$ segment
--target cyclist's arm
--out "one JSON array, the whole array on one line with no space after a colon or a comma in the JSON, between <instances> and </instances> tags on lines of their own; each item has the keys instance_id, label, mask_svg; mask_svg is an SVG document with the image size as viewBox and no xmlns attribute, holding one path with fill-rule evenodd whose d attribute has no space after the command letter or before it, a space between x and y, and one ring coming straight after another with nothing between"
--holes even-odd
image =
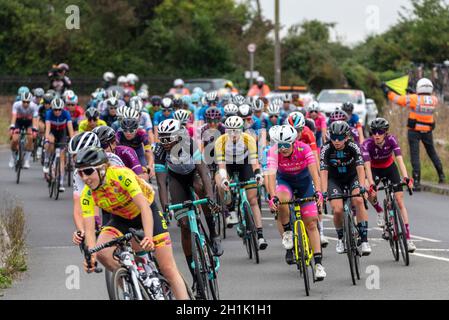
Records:
<instances>
[{"instance_id":1,"label":"cyclist's arm","mask_svg":"<svg viewBox=\"0 0 449 320\"><path fill-rule=\"evenodd\" d=\"M327 192L328 188L328 171L327 169L325 170L321 170L320 172L321 186L321 190L323 190L323 192Z\"/></svg>"},{"instance_id":2,"label":"cyclist's arm","mask_svg":"<svg viewBox=\"0 0 449 320\"><path fill-rule=\"evenodd\" d=\"M359 183L362 188L367 188L365 187L366 183L366 176L365 172L364 165L357 165L357 167L356 167Z\"/></svg>"},{"instance_id":3,"label":"cyclist's arm","mask_svg":"<svg viewBox=\"0 0 449 320\"><path fill-rule=\"evenodd\" d=\"M195 165L202 181L206 195L209 199L213 199L213 191L211 181L209 174L209 171L207 166L202 160L201 163Z\"/></svg>"},{"instance_id":4,"label":"cyclist's arm","mask_svg":"<svg viewBox=\"0 0 449 320\"><path fill-rule=\"evenodd\" d=\"M90 190L86 185L81 193L80 199L78 202L81 207L82 218L83 216L82 226L84 227L85 235L85 242L89 248L93 248L96 243L95 228L95 203Z\"/></svg>"},{"instance_id":5,"label":"cyclist's arm","mask_svg":"<svg viewBox=\"0 0 449 320\"><path fill-rule=\"evenodd\" d=\"M15 125L16 124L17 114L16 112L12 112L11 121L11 125Z\"/></svg>"},{"instance_id":6,"label":"cyclist's arm","mask_svg":"<svg viewBox=\"0 0 449 320\"><path fill-rule=\"evenodd\" d=\"M328 160L330 148L330 144L327 144L322 147L320 155L320 173L321 185L321 189L323 192L327 192L328 188Z\"/></svg>"},{"instance_id":7,"label":"cyclist's arm","mask_svg":"<svg viewBox=\"0 0 449 320\"><path fill-rule=\"evenodd\" d=\"M139 208L141 212L142 225L143 225L144 232L146 237L152 238L153 236L153 225L154 225L152 213L148 201L143 195L142 193L138 193L140 194L136 194L133 198L133 201Z\"/></svg>"},{"instance_id":8,"label":"cyclist's arm","mask_svg":"<svg viewBox=\"0 0 449 320\"><path fill-rule=\"evenodd\" d=\"M84 231L84 227L82 214L80 202L80 198L79 194L74 193L73 196L73 217L76 230L83 231Z\"/></svg>"},{"instance_id":9,"label":"cyclist's arm","mask_svg":"<svg viewBox=\"0 0 449 320\"><path fill-rule=\"evenodd\" d=\"M370 186L375 184L374 181L371 168L371 161L365 161L364 167L365 167L366 176L368 181L368 183Z\"/></svg>"},{"instance_id":10,"label":"cyclist's arm","mask_svg":"<svg viewBox=\"0 0 449 320\"><path fill-rule=\"evenodd\" d=\"M321 192L321 186L320 177L317 164L316 163L312 163L307 166L312 177L313 182L315 187L315 191L320 192Z\"/></svg>"},{"instance_id":11,"label":"cyclist's arm","mask_svg":"<svg viewBox=\"0 0 449 320\"><path fill-rule=\"evenodd\" d=\"M357 125L357 130L359 134L359 141L360 145L363 144L364 140L364 135L363 130L361 125Z\"/></svg>"},{"instance_id":12,"label":"cyclist's arm","mask_svg":"<svg viewBox=\"0 0 449 320\"><path fill-rule=\"evenodd\" d=\"M74 132L73 125L71 121L70 120L67 124L68 131L69 133L69 137L72 138L74 134Z\"/></svg>"},{"instance_id":13,"label":"cyclist's arm","mask_svg":"<svg viewBox=\"0 0 449 320\"><path fill-rule=\"evenodd\" d=\"M396 159L398 163L399 167L400 170L403 178L408 178L408 174L407 171L402 155L398 155L400 156L396 156Z\"/></svg>"},{"instance_id":14,"label":"cyclist's arm","mask_svg":"<svg viewBox=\"0 0 449 320\"><path fill-rule=\"evenodd\" d=\"M46 120L45 123L46 126L45 131L45 139L48 140L49 140L50 135L51 123L50 121Z\"/></svg>"}]
</instances>

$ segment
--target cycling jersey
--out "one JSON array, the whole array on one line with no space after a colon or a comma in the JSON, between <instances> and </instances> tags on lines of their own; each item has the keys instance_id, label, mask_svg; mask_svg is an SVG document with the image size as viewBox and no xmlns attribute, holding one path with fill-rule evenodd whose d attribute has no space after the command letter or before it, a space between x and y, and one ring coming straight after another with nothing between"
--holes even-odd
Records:
<instances>
[{"instance_id":1,"label":"cycling jersey","mask_svg":"<svg viewBox=\"0 0 449 320\"><path fill-rule=\"evenodd\" d=\"M310 146L310 147L312 150L313 151L317 151L317 147L316 140L314 133L306 126L302 129L301 137L300 135L299 140Z\"/></svg>"},{"instance_id":2,"label":"cycling jersey","mask_svg":"<svg viewBox=\"0 0 449 320\"><path fill-rule=\"evenodd\" d=\"M96 190L92 190L86 185L82 191L80 199L83 218L95 216L95 205L112 214L128 220L132 220L141 214L139 207L131 200L141 193L148 200L148 207L154 200L154 191L150 185L140 178L129 168L112 166L107 168L103 184Z\"/></svg>"},{"instance_id":3,"label":"cycling jersey","mask_svg":"<svg viewBox=\"0 0 449 320\"><path fill-rule=\"evenodd\" d=\"M131 148L126 146L125 146L120 145L115 147L114 153L121 159L126 167L131 169L132 170L138 175L142 174L143 170L138 158L137 154L134 149Z\"/></svg>"},{"instance_id":4,"label":"cycling jersey","mask_svg":"<svg viewBox=\"0 0 449 320\"><path fill-rule=\"evenodd\" d=\"M139 128L136 133L133 139L130 140L126 139L124 132L121 130L117 131L116 136L116 140L118 145L122 145L130 147L135 150L136 153L142 166L147 166L147 161L145 157L145 152L149 152L151 148L151 144L150 144L148 139L148 135L145 130Z\"/></svg>"},{"instance_id":5,"label":"cycling jersey","mask_svg":"<svg viewBox=\"0 0 449 320\"><path fill-rule=\"evenodd\" d=\"M91 131L93 128L91 129L89 125L89 121L86 119L84 120L82 120L79 124L79 132ZM104 121L100 119L97 119L96 124L94 128L100 126L107 126L107 123Z\"/></svg>"},{"instance_id":6,"label":"cycling jersey","mask_svg":"<svg viewBox=\"0 0 449 320\"><path fill-rule=\"evenodd\" d=\"M171 149L170 152L166 152L160 143L156 143L154 150L155 165L158 172L165 172L165 167L166 167L173 172L180 175L187 175L193 172L196 168L196 164L202 162L202 156L196 143L190 138L185 138Z\"/></svg>"},{"instance_id":7,"label":"cycling jersey","mask_svg":"<svg viewBox=\"0 0 449 320\"><path fill-rule=\"evenodd\" d=\"M142 112L140 116L139 125L139 127L143 128L144 130L148 131L153 129L153 126L150 115L147 113Z\"/></svg>"},{"instance_id":8,"label":"cycling jersey","mask_svg":"<svg viewBox=\"0 0 449 320\"><path fill-rule=\"evenodd\" d=\"M256 137L258 136L262 127L260 119L253 115L252 118L253 122L251 126L247 128L245 127L244 131ZM246 126L246 121L245 124Z\"/></svg>"},{"instance_id":9,"label":"cycling jersey","mask_svg":"<svg viewBox=\"0 0 449 320\"><path fill-rule=\"evenodd\" d=\"M22 104L22 101L18 101L13 104L12 109L12 113L17 115L16 116L16 120L32 120L33 118L37 118L39 115L38 110L38 106L33 102L29 103L28 107L24 108Z\"/></svg>"},{"instance_id":10,"label":"cycling jersey","mask_svg":"<svg viewBox=\"0 0 449 320\"><path fill-rule=\"evenodd\" d=\"M79 122L83 119L84 115L84 109L77 105L76 104L73 111L70 111L66 106L65 110L66 110L70 113L72 121L74 128L74 130L77 130Z\"/></svg>"},{"instance_id":11,"label":"cycling jersey","mask_svg":"<svg viewBox=\"0 0 449 320\"><path fill-rule=\"evenodd\" d=\"M362 146L362 152L364 161L370 161L373 168L386 168L390 166L394 161L393 156L393 152L397 156L401 156L401 150L397 140L395 136L388 134L390 135L386 135L383 145L381 146L377 146L373 138L366 139Z\"/></svg>"},{"instance_id":12,"label":"cycling jersey","mask_svg":"<svg viewBox=\"0 0 449 320\"><path fill-rule=\"evenodd\" d=\"M321 132L322 130L327 128L326 118L322 113L318 113L318 114L317 118L313 120L310 116L309 112L308 114L307 112L307 118L311 119L314 121L316 130L317 132Z\"/></svg>"},{"instance_id":13,"label":"cycling jersey","mask_svg":"<svg viewBox=\"0 0 449 320\"><path fill-rule=\"evenodd\" d=\"M357 174L356 167L365 165L364 164L363 158L359 147L353 142L348 140L345 144L343 150L336 150L331 141L328 141L322 148L320 156L320 170L325 170L329 171L329 177L332 177L336 180L340 180L345 181L353 179Z\"/></svg>"},{"instance_id":14,"label":"cycling jersey","mask_svg":"<svg viewBox=\"0 0 449 320\"><path fill-rule=\"evenodd\" d=\"M250 135L246 133L242 132L238 138L236 142L234 142L230 135L226 134L220 136L215 143L215 156L217 163L237 164L244 163L250 161L250 163L258 158L257 145L255 139Z\"/></svg>"},{"instance_id":15,"label":"cycling jersey","mask_svg":"<svg viewBox=\"0 0 449 320\"><path fill-rule=\"evenodd\" d=\"M52 109L51 109L47 111L46 116L46 122L49 121L51 125L51 132L53 133L57 132L58 133L66 132L67 126L67 124L72 122L71 117L69 112L65 110L62 110L61 114L57 117L54 113Z\"/></svg>"},{"instance_id":16,"label":"cycling jersey","mask_svg":"<svg viewBox=\"0 0 449 320\"><path fill-rule=\"evenodd\" d=\"M162 110L161 110L159 111L158 111L154 114L153 123L154 126L157 127L159 123L160 123L165 120L169 119L173 119L174 113L175 112L171 112L169 116L165 116Z\"/></svg>"},{"instance_id":17,"label":"cycling jersey","mask_svg":"<svg viewBox=\"0 0 449 320\"><path fill-rule=\"evenodd\" d=\"M268 171L277 171L277 174L282 176L287 175L300 176L304 177L309 175L308 169L308 165L316 163L315 157L311 149L308 145L301 141L296 141L293 145L293 153L288 157L283 156L278 150L277 144L271 147L268 152L268 159L267 161Z\"/></svg>"},{"instance_id":18,"label":"cycling jersey","mask_svg":"<svg viewBox=\"0 0 449 320\"><path fill-rule=\"evenodd\" d=\"M51 107L50 107L46 109L44 105L40 105L38 110L39 118L40 121L45 122L46 114L47 111L51 109Z\"/></svg>"},{"instance_id":19,"label":"cycling jersey","mask_svg":"<svg viewBox=\"0 0 449 320\"><path fill-rule=\"evenodd\" d=\"M358 115L353 113L348 121L347 121L350 126L354 128L357 128L362 127L360 120Z\"/></svg>"}]
</instances>

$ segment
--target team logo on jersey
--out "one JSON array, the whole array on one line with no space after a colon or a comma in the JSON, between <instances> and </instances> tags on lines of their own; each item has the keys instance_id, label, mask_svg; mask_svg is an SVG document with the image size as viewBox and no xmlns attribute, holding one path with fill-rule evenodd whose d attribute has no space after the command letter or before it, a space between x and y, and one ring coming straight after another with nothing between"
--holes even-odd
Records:
<instances>
[{"instance_id":1,"label":"team logo on jersey","mask_svg":"<svg viewBox=\"0 0 449 320\"><path fill-rule=\"evenodd\" d=\"M130 179L126 179L124 183L127 188L131 183L131 180Z\"/></svg>"}]
</instances>

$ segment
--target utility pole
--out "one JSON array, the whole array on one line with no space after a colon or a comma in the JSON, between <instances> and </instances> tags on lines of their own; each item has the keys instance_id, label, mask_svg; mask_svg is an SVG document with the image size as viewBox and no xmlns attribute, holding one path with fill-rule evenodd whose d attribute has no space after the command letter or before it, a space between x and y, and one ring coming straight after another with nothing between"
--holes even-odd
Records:
<instances>
[{"instance_id":1,"label":"utility pole","mask_svg":"<svg viewBox=\"0 0 449 320\"><path fill-rule=\"evenodd\" d=\"M281 56L280 40L279 35L280 23L279 18L280 14L279 5L279 0L274 0L275 2L275 56L275 60L274 58L275 64L275 81L274 85L275 87L275 91L281 84L281 59L280 54Z\"/></svg>"}]
</instances>

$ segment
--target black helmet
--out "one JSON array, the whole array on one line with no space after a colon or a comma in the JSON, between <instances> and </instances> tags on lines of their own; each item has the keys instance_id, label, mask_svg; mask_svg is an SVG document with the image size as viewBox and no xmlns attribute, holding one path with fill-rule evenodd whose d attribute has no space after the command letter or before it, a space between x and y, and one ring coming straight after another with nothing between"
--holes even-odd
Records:
<instances>
[{"instance_id":1,"label":"black helmet","mask_svg":"<svg viewBox=\"0 0 449 320\"><path fill-rule=\"evenodd\" d=\"M91 148L84 149L80 151L77 155L75 163L75 168L92 167L98 166L100 165L108 162L108 159L106 154L104 150L100 148L96 147L89 147Z\"/></svg>"},{"instance_id":2,"label":"black helmet","mask_svg":"<svg viewBox=\"0 0 449 320\"><path fill-rule=\"evenodd\" d=\"M349 102L345 102L342 106L341 109L347 113L352 113L354 109L354 107L353 103Z\"/></svg>"},{"instance_id":3,"label":"black helmet","mask_svg":"<svg viewBox=\"0 0 449 320\"><path fill-rule=\"evenodd\" d=\"M95 107L91 107L86 110L85 114L88 119L97 118L99 117L99 113L98 111Z\"/></svg>"},{"instance_id":4,"label":"black helmet","mask_svg":"<svg viewBox=\"0 0 449 320\"><path fill-rule=\"evenodd\" d=\"M108 145L111 141L115 140L115 131L111 127L105 126L100 126L93 129L92 132L95 133L98 137L100 141L102 147L108 146Z\"/></svg>"},{"instance_id":5,"label":"black helmet","mask_svg":"<svg viewBox=\"0 0 449 320\"><path fill-rule=\"evenodd\" d=\"M124 118L120 123L120 127L121 127L123 131L133 131L138 129L139 124L139 120L135 118Z\"/></svg>"},{"instance_id":6,"label":"black helmet","mask_svg":"<svg viewBox=\"0 0 449 320\"><path fill-rule=\"evenodd\" d=\"M151 103L153 106L156 105L160 106L162 102L162 98L160 96L154 95L156 96L152 96L151 99Z\"/></svg>"},{"instance_id":7,"label":"black helmet","mask_svg":"<svg viewBox=\"0 0 449 320\"><path fill-rule=\"evenodd\" d=\"M385 119L380 117L375 119L370 123L370 131L376 130L383 130L388 131L389 127L389 122Z\"/></svg>"},{"instance_id":8,"label":"black helmet","mask_svg":"<svg viewBox=\"0 0 449 320\"><path fill-rule=\"evenodd\" d=\"M330 134L337 135L348 135L350 131L350 127L348 123L344 121L335 121L330 125L329 130Z\"/></svg>"},{"instance_id":9,"label":"black helmet","mask_svg":"<svg viewBox=\"0 0 449 320\"><path fill-rule=\"evenodd\" d=\"M182 98L181 100L180 98L176 98L172 100L173 102L173 107L176 109L182 108L183 106Z\"/></svg>"}]
</instances>

